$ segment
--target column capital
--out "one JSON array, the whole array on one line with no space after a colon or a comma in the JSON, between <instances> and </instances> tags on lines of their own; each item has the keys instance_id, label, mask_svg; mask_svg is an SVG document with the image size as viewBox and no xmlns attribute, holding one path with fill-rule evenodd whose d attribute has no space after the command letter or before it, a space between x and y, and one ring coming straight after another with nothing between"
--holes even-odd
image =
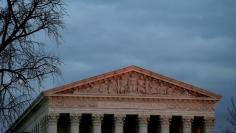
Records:
<instances>
[{"instance_id":1,"label":"column capital","mask_svg":"<svg viewBox=\"0 0 236 133\"><path fill-rule=\"evenodd\" d=\"M124 114L114 114L114 118L115 128L115 133L123 133L123 130L124 122L126 115Z\"/></svg>"},{"instance_id":2,"label":"column capital","mask_svg":"<svg viewBox=\"0 0 236 133\"><path fill-rule=\"evenodd\" d=\"M57 113L49 113L49 115L48 113L46 117L47 119L47 133L57 133L57 121L59 117L59 114Z\"/></svg>"},{"instance_id":3,"label":"column capital","mask_svg":"<svg viewBox=\"0 0 236 133\"><path fill-rule=\"evenodd\" d=\"M103 114L92 114L93 129L93 133L101 133L102 119L103 121Z\"/></svg>"},{"instance_id":4,"label":"column capital","mask_svg":"<svg viewBox=\"0 0 236 133\"><path fill-rule=\"evenodd\" d=\"M139 124L148 124L150 117L150 115L138 115Z\"/></svg>"},{"instance_id":5,"label":"column capital","mask_svg":"<svg viewBox=\"0 0 236 133\"><path fill-rule=\"evenodd\" d=\"M182 116L183 127L184 126L186 128L191 128L193 120L194 120L194 116Z\"/></svg>"},{"instance_id":6,"label":"column capital","mask_svg":"<svg viewBox=\"0 0 236 133\"><path fill-rule=\"evenodd\" d=\"M161 115L160 118L161 125L164 127L168 127L168 129L172 118L172 116L168 115Z\"/></svg>"},{"instance_id":7,"label":"column capital","mask_svg":"<svg viewBox=\"0 0 236 133\"><path fill-rule=\"evenodd\" d=\"M114 114L114 116L115 124L118 125L123 126L123 125L126 115L122 114Z\"/></svg>"},{"instance_id":8,"label":"column capital","mask_svg":"<svg viewBox=\"0 0 236 133\"><path fill-rule=\"evenodd\" d=\"M59 117L59 114L57 113L51 113L47 114L46 118L47 116L47 122L49 122L56 123Z\"/></svg>"},{"instance_id":9,"label":"column capital","mask_svg":"<svg viewBox=\"0 0 236 133\"><path fill-rule=\"evenodd\" d=\"M82 114L72 113L70 115L70 122L73 123L79 123L82 116Z\"/></svg>"},{"instance_id":10,"label":"column capital","mask_svg":"<svg viewBox=\"0 0 236 133\"><path fill-rule=\"evenodd\" d=\"M102 120L103 120L103 116L105 115L102 114L92 114L92 118L93 124L101 124Z\"/></svg>"}]
</instances>

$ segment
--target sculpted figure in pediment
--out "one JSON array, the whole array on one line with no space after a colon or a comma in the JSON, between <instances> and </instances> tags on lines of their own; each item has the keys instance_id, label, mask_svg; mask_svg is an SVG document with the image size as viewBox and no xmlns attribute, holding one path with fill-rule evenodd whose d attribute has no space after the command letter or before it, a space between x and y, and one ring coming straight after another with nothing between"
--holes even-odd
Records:
<instances>
[{"instance_id":1,"label":"sculpted figure in pediment","mask_svg":"<svg viewBox=\"0 0 236 133\"><path fill-rule=\"evenodd\" d=\"M124 71L119 71L111 73L106 74L102 76L99 76L79 82L76 84L74 83L70 86L61 87L58 91L54 90L51 92L47 92L48 94L52 93L57 94L73 94L78 95L82 94L89 95L105 95L105 96L109 95L114 96L114 95L121 96L119 95L130 96L145 96L156 97L160 96L167 97L165 96L172 97L210 97L214 97L215 95L201 90L193 86L189 86L188 84L182 83L157 74L156 75L151 72L136 68L131 67L130 70L124 69Z\"/></svg>"},{"instance_id":2,"label":"sculpted figure in pediment","mask_svg":"<svg viewBox=\"0 0 236 133\"><path fill-rule=\"evenodd\" d=\"M109 90L107 89L109 89L108 86L107 82L109 81L106 81L102 83L101 84L99 88L99 92L102 93L108 93Z\"/></svg>"},{"instance_id":3,"label":"sculpted figure in pediment","mask_svg":"<svg viewBox=\"0 0 236 133\"><path fill-rule=\"evenodd\" d=\"M129 79L129 84L128 82L129 89L129 93L134 94L138 93L137 92L137 82L136 75L133 73L131 73Z\"/></svg>"},{"instance_id":4,"label":"sculpted figure in pediment","mask_svg":"<svg viewBox=\"0 0 236 133\"><path fill-rule=\"evenodd\" d=\"M140 76L138 80L138 92L142 94L146 94L146 91L145 80L143 76Z\"/></svg>"},{"instance_id":5,"label":"sculpted figure in pediment","mask_svg":"<svg viewBox=\"0 0 236 133\"><path fill-rule=\"evenodd\" d=\"M130 73L121 76L110 78L111 79L102 80L87 84L78 88L73 88L75 89L71 92L74 94L91 94L120 95L140 95L161 96L185 96L187 97L192 96L196 96L190 92L190 91L180 87L173 85L170 84L166 82L155 79L150 77L146 77L143 75L135 73Z\"/></svg>"},{"instance_id":6,"label":"sculpted figure in pediment","mask_svg":"<svg viewBox=\"0 0 236 133\"><path fill-rule=\"evenodd\" d=\"M120 93L118 94L125 94L127 92L128 88L128 85L127 82L128 84L127 80L128 82L127 77L123 77L123 79L121 76L120 83Z\"/></svg>"},{"instance_id":7,"label":"sculpted figure in pediment","mask_svg":"<svg viewBox=\"0 0 236 133\"><path fill-rule=\"evenodd\" d=\"M117 94L117 87L118 89L117 83L115 79L111 79L110 82L109 89L108 93L111 94Z\"/></svg>"},{"instance_id":8,"label":"sculpted figure in pediment","mask_svg":"<svg viewBox=\"0 0 236 133\"><path fill-rule=\"evenodd\" d=\"M149 93L152 94L159 94L159 86L157 85L157 81L152 79L151 80L149 84L150 88L150 89Z\"/></svg>"}]
</instances>

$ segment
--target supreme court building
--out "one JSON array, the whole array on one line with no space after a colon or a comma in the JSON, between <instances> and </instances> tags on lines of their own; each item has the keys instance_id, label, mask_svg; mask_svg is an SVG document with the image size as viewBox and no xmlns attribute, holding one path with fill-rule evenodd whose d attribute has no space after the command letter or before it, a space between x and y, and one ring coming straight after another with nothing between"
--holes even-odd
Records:
<instances>
[{"instance_id":1,"label":"supreme court building","mask_svg":"<svg viewBox=\"0 0 236 133\"><path fill-rule=\"evenodd\" d=\"M124 68L68 84L45 91L40 94L32 104L14 124L6 131L12 133L19 132L42 133L212 133L214 128L215 110L216 103L220 100L221 96L194 86L187 84L135 66L129 66Z\"/></svg>"}]
</instances>

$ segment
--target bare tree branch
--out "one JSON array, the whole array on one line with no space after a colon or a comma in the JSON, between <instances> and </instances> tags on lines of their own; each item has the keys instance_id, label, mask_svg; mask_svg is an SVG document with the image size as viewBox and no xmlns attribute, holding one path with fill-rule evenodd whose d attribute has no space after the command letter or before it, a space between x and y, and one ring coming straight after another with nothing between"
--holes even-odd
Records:
<instances>
[{"instance_id":1,"label":"bare tree branch","mask_svg":"<svg viewBox=\"0 0 236 133\"><path fill-rule=\"evenodd\" d=\"M230 133L236 132L236 98L233 98L232 96L230 103L231 104L227 107L228 113L227 120L230 126L228 127L226 127L225 131L226 131Z\"/></svg>"},{"instance_id":2,"label":"bare tree branch","mask_svg":"<svg viewBox=\"0 0 236 133\"><path fill-rule=\"evenodd\" d=\"M65 13L64 4L62 0L5 0L5 5L0 5L0 76L0 123L6 127L14 121L24 110L31 102L34 97L32 94L42 85L42 81L50 76L54 77L61 74L60 70L58 66L61 62L59 58L50 54L48 54L44 48L43 42L37 41L37 36L45 32L49 37L57 42L61 39L60 31L63 27L63 17Z\"/></svg>"}]
</instances>

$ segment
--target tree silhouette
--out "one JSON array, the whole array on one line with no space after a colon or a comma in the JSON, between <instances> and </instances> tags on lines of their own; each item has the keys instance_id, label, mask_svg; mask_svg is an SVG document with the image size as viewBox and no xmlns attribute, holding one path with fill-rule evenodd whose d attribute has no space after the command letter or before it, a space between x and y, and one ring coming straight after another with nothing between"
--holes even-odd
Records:
<instances>
[{"instance_id":1,"label":"tree silhouette","mask_svg":"<svg viewBox=\"0 0 236 133\"><path fill-rule=\"evenodd\" d=\"M236 98L231 98L231 103L229 107L227 108L228 110L228 115L227 119L231 127L228 129L232 131L232 132L236 132Z\"/></svg>"},{"instance_id":2,"label":"tree silhouette","mask_svg":"<svg viewBox=\"0 0 236 133\"><path fill-rule=\"evenodd\" d=\"M51 39L56 41L58 43L61 39L60 31L63 27L63 22L62 20L65 13L64 4L62 0L10 0L2 1L0 0L0 119L2 126L7 126L13 122L25 109L29 104L33 98L32 93L42 85L42 81L49 76L56 76L60 74L60 70L58 66L60 62L59 58L48 53L46 51L42 41L37 38L44 33Z\"/></svg>"}]
</instances>

